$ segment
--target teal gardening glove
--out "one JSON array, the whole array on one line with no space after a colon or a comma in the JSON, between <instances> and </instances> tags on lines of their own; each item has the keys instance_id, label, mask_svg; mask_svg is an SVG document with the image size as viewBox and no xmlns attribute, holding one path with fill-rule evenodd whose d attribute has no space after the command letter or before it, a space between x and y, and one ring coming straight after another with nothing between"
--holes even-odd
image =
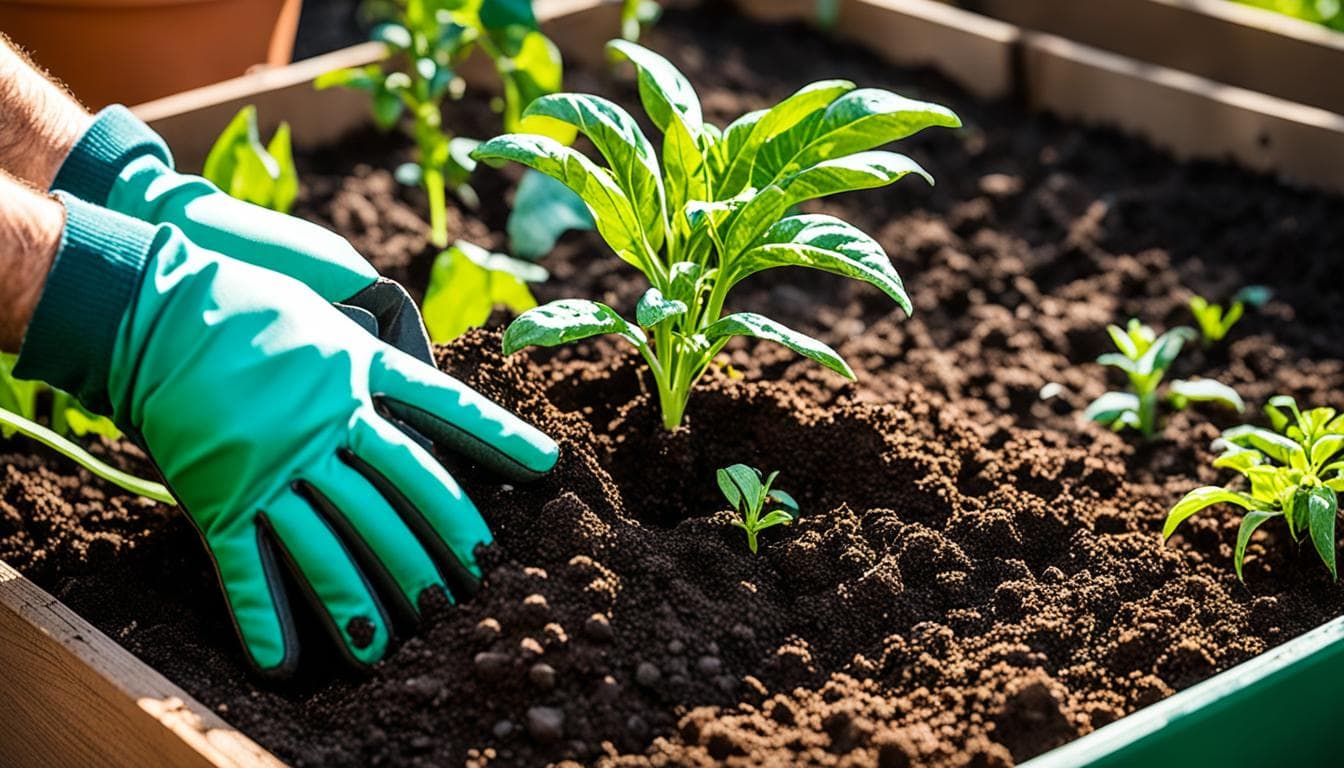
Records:
<instances>
[{"instance_id":1,"label":"teal gardening glove","mask_svg":"<svg viewBox=\"0 0 1344 768\"><path fill-rule=\"evenodd\" d=\"M122 428L139 439L201 534L211 554L247 655L259 670L281 676L293 672L298 660L296 632L280 569L289 569L348 659L367 666L383 656L392 631L391 615L415 616L423 591L440 586L459 597L470 592L479 573L472 550L492 537L475 507L436 459L398 427L399 423L511 478L533 479L553 467L559 449L550 439L466 386L370 335L304 284L195 246L173 226L156 227L61 194L68 215L62 242L20 352L16 375L41 379L74 393L96 412L110 413Z\"/></svg>"},{"instance_id":2,"label":"teal gardening glove","mask_svg":"<svg viewBox=\"0 0 1344 768\"><path fill-rule=\"evenodd\" d=\"M114 105L101 111L65 159L52 184L52 191L63 191L81 199L153 224L173 224L195 245L298 279L383 340L432 365L428 336L413 301L399 284L382 278L343 238L314 224L235 199L204 178L178 173L164 140L123 106Z\"/></svg>"}]
</instances>

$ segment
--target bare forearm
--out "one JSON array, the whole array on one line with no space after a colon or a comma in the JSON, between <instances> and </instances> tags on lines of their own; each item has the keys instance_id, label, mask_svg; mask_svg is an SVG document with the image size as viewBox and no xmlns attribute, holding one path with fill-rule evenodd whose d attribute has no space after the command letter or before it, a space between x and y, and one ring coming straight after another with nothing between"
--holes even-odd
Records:
<instances>
[{"instance_id":1,"label":"bare forearm","mask_svg":"<svg viewBox=\"0 0 1344 768\"><path fill-rule=\"evenodd\" d=\"M17 351L36 307L59 244L64 222L64 208L57 200L38 193L0 172L0 351L11 352Z\"/></svg>"},{"instance_id":2,"label":"bare forearm","mask_svg":"<svg viewBox=\"0 0 1344 768\"><path fill-rule=\"evenodd\" d=\"M92 116L63 89L34 68L14 46L0 33L0 168L40 189L49 188L63 160L92 120Z\"/></svg>"}]
</instances>

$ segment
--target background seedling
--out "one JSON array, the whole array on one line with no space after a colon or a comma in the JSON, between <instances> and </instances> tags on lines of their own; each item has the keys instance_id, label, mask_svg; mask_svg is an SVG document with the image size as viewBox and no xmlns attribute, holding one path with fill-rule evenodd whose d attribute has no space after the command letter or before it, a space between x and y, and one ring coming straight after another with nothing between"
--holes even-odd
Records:
<instances>
[{"instance_id":1,"label":"background seedling","mask_svg":"<svg viewBox=\"0 0 1344 768\"><path fill-rule=\"evenodd\" d=\"M1332 576L1337 578L1335 536L1339 492L1344 492L1344 463L1339 456L1344 447L1344 418L1332 408L1315 408L1302 413L1291 396L1272 397L1265 409L1273 430L1247 425L1226 430L1214 446L1224 449L1213 466L1233 469L1249 480L1250 492L1214 486L1199 487L1186 495L1172 508L1164 525L1163 538L1168 539L1183 521L1201 510L1219 503L1232 503L1246 510L1239 529L1234 554L1234 569L1241 580L1244 555L1251 536L1260 525L1274 518L1284 517L1294 541L1307 534Z\"/></svg>"},{"instance_id":2,"label":"background seedling","mask_svg":"<svg viewBox=\"0 0 1344 768\"><path fill-rule=\"evenodd\" d=\"M290 211L298 191L298 178L294 164L288 123L281 122L267 146L260 143L256 107L248 105L238 112L215 142L205 161L203 176L230 196L283 213Z\"/></svg>"},{"instance_id":3,"label":"background seedling","mask_svg":"<svg viewBox=\"0 0 1344 768\"><path fill-rule=\"evenodd\" d=\"M130 492L167 504L175 504L175 500L165 487L157 483L139 478L109 466L65 436L99 434L115 439L122 435L108 419L90 413L69 394L38 382L15 379L11 373L17 356L0 353L0 436L7 439L20 434L36 440L61 453L98 476ZM43 397L49 397L51 403L50 428L38 423L38 405Z\"/></svg>"},{"instance_id":4,"label":"background seedling","mask_svg":"<svg viewBox=\"0 0 1344 768\"><path fill-rule=\"evenodd\" d=\"M618 39L607 47L636 66L641 100L652 124L663 133L661 152L656 151L634 118L618 105L594 95L558 94L536 99L525 115L568 123L587 135L606 162L605 166L545 136L524 133L501 136L480 145L472 156L498 165L513 160L557 179L579 195L591 211L599 233L620 258L644 273L651 286L639 301L634 324L603 303L574 299L553 302L524 313L505 331L503 348L508 355L530 345L553 346L601 334L617 334L632 343L648 362L657 390L665 429L680 426L691 390L714 357L733 336L752 336L781 344L852 379L855 374L830 346L756 313L722 314L729 289L752 274L783 265L808 267L862 280L878 287L909 314L911 305L901 280L880 244L855 227L830 215L785 213L804 201L836 193L883 186L913 173L932 183L932 178L908 156L872 149L932 126L959 127L958 117L944 107L839 80L813 83L770 109L749 113L722 129L703 120L699 98L683 75L657 53Z\"/></svg>"},{"instance_id":5,"label":"background seedling","mask_svg":"<svg viewBox=\"0 0 1344 768\"><path fill-rule=\"evenodd\" d=\"M1263 286L1248 286L1236 292L1225 312L1222 305L1209 303L1205 298L1197 295L1190 298L1189 305L1199 327L1203 343L1206 347L1223 340L1231 329L1242 317L1246 306L1260 307L1272 297L1272 290Z\"/></svg>"},{"instance_id":6,"label":"background seedling","mask_svg":"<svg viewBox=\"0 0 1344 768\"><path fill-rule=\"evenodd\" d=\"M750 551L754 554L758 552L758 536L761 531L777 525L785 525L794 521L799 515L799 509L795 500L786 492L771 488L779 472L773 472L762 481L761 472L744 464L735 464L717 471L717 480L720 490L741 519L733 521L733 525L742 528L746 533ZM775 508L762 515L768 505Z\"/></svg>"},{"instance_id":7,"label":"background seedling","mask_svg":"<svg viewBox=\"0 0 1344 768\"><path fill-rule=\"evenodd\" d=\"M435 259L423 306L423 316L432 341L445 344L471 328L483 326L495 306L503 306L519 314L538 305L527 284L546 281L548 275L545 269L537 265L489 251L466 241L459 241Z\"/></svg>"},{"instance_id":8,"label":"background seedling","mask_svg":"<svg viewBox=\"0 0 1344 768\"><path fill-rule=\"evenodd\" d=\"M504 86L503 117L505 131L528 130L549 134L567 144L574 136L572 129L542 120L526 121L522 111L538 96L558 90L562 80L562 63L558 48L540 32L529 0L385 0L373 3L369 14L384 21L373 29L372 37L388 45L391 54L384 64L339 70L322 75L314 83L319 88L342 86L370 92L375 120L382 129L390 129L409 111L417 150L416 162L398 168L396 176L401 183L422 185L429 199L431 242L440 248L448 245L445 190L450 187L469 208L479 204L476 194L467 182L476 164L469 154L478 141L451 136L443 126L442 109L445 99L460 99L466 87L457 70L477 46L493 61Z\"/></svg>"},{"instance_id":9,"label":"background seedling","mask_svg":"<svg viewBox=\"0 0 1344 768\"><path fill-rule=\"evenodd\" d=\"M637 42L643 31L654 24L660 16L662 11L661 6L654 0L622 0L621 13L621 35L626 41Z\"/></svg>"},{"instance_id":10,"label":"background seedling","mask_svg":"<svg viewBox=\"0 0 1344 768\"><path fill-rule=\"evenodd\" d=\"M1112 324L1106 329L1119 352L1103 354L1096 360L1100 364L1117 368L1125 372L1129 380L1130 390L1126 392L1110 391L1097 398L1083 411L1086 418L1106 425L1118 432L1126 428L1136 429L1145 437L1151 437L1157 432L1158 420L1159 388L1166 373L1177 357L1185 342L1195 339L1195 332L1190 328L1178 327L1160 335L1136 319L1131 319L1125 330ZM1245 404L1235 390L1212 379L1173 380L1167 388L1165 399L1174 410L1182 410L1192 402L1216 402L1242 412Z\"/></svg>"}]
</instances>

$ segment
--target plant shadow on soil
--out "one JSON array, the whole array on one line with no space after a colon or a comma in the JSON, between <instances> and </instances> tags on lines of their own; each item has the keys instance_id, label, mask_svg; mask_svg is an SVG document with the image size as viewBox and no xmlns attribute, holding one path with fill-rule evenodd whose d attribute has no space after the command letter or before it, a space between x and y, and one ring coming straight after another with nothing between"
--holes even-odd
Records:
<instances>
[{"instance_id":1,"label":"plant shadow on soil","mask_svg":"<svg viewBox=\"0 0 1344 768\"><path fill-rule=\"evenodd\" d=\"M914 182L813 204L871 231L891 254L917 306L908 319L874 290L822 274L778 271L753 278L729 299L734 309L759 311L835 345L860 374L854 385L769 345L733 344L715 369L691 400L686 431L663 433L636 355L610 339L501 358L499 319L438 351L441 366L556 435L564 451L558 470L538 483L511 488L445 455L495 531L497 544L481 552L486 589L461 607L431 606L424 627L369 676L267 688L246 675L204 554L189 526L164 509L108 491L62 461L6 452L0 484L0 554L121 643L287 761L300 765L538 764L554 760L643 764L1010 765L1099 727L1341 614L1344 596L1314 559L1269 525L1251 544L1244 587L1229 567L1237 519L1219 510L1196 518L1166 547L1157 540L1165 509L1189 487L1227 479L1209 467L1208 442L1238 417L1204 409L1173 415L1165 438L1143 445L1077 422L1077 410L1115 381L1090 360L1105 349L1105 325L1135 314L1161 327L1187 322L1188 288L1219 300L1247 282L1272 285L1278 299L1244 319L1223 347L1188 352L1174 373L1209 375L1234 385L1253 407L1281 391L1313 404L1344 406L1339 273L1344 200L1296 190L1219 163L1178 163L1134 139L1023 113L1010 104L976 104L932 74L900 71L797 26L762 28L717 12L669 13L652 42L688 73L717 123L781 98L810 80L838 76L953 105L968 127L919 135L899 145L939 179L933 190ZM397 188L388 171L406 154L402 140L364 136L303 158L300 213L339 230L387 274L422 292L430 265L418 191ZM714 484L714 469L737 461L775 471L804 508L798 523L765 532L760 554L751 557ZM538 298L592 297L629 312L644 286L591 235L568 235L547 263L554 277ZM512 173L478 173L483 211L451 210L453 234L499 249ZM636 101L629 78L571 71L570 88ZM464 135L489 136L498 117L469 100L447 116ZM1044 384L1060 384L1060 397L1039 401Z\"/></svg>"}]
</instances>

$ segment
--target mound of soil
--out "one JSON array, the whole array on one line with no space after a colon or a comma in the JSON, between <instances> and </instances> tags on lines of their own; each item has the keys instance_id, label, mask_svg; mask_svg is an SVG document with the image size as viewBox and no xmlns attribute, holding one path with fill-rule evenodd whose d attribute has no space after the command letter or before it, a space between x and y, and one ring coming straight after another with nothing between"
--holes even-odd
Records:
<instances>
[{"instance_id":1,"label":"mound of soil","mask_svg":"<svg viewBox=\"0 0 1344 768\"><path fill-rule=\"evenodd\" d=\"M709 117L721 123L823 77L843 77L952 105L968 127L918 135L900 146L940 180L934 190L912 182L813 204L871 231L891 254L917 305L908 319L874 289L828 276L779 270L752 278L729 299L733 309L760 311L835 345L860 374L854 385L770 345L733 345L691 401L686 430L663 433L636 355L610 339L501 358L498 319L439 350L440 365L554 434L564 449L558 470L536 484L510 487L445 455L498 537L482 554L486 588L469 604L435 607L423 626L368 677L328 680L318 644L309 643L305 679L277 689L246 675L205 555L188 524L159 508L112 493L62 461L8 449L0 482L0 555L251 736L295 765L530 765L567 759L616 765L1010 765L1099 727L1310 629L1344 610L1344 594L1315 558L1271 525L1251 543L1243 586L1229 567L1237 519L1223 510L1195 517L1167 547L1157 537L1166 509L1190 487L1228 479L1210 468L1209 440L1241 417L1210 409L1172 415L1163 438L1143 444L1079 422L1077 411L1116 380L1090 361L1106 347L1105 324L1136 315L1162 328L1191 321L1183 306L1192 289L1219 300L1248 282L1271 285L1277 300L1243 320L1226 344L1185 354L1174 375L1209 375L1235 386L1253 407L1280 392L1306 403L1344 406L1339 273L1344 199L1297 191L1226 165L1179 163L1136 140L971 100L932 74L903 72L798 27L764 27L709 13L669 15L651 38L698 86ZM388 274L423 292L430 261L418 192L397 187L389 176L405 144L365 136L303 160L303 214L337 228ZM768 530L753 557L714 487L714 469L737 461L773 471L804 509L796 525ZM546 261L554 276L538 298L593 297L628 312L645 286L592 235L574 234ZM453 234L500 248L510 174L478 173L483 211L452 210ZM608 73L575 72L570 87L637 102L631 82ZM464 135L488 135L497 117L467 101L449 116Z\"/></svg>"}]
</instances>

